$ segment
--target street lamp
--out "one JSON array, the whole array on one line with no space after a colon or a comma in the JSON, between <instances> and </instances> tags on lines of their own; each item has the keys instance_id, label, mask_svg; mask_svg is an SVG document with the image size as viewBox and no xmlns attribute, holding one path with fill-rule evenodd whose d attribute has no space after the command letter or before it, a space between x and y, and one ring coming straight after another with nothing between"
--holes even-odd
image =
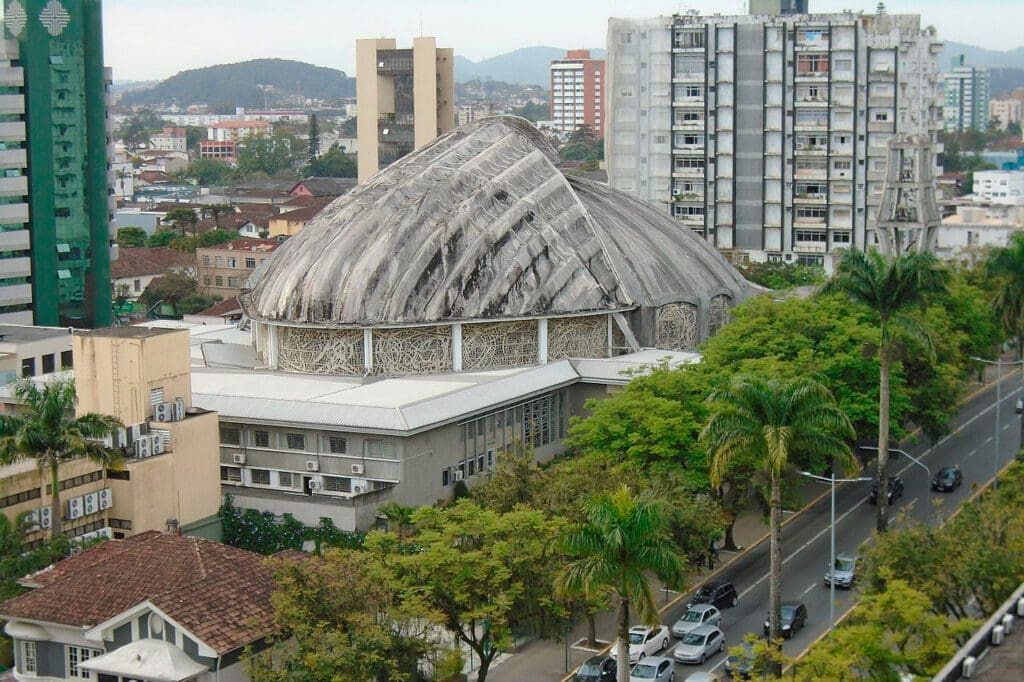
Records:
<instances>
[{"instance_id":1,"label":"street lamp","mask_svg":"<svg viewBox=\"0 0 1024 682\"><path fill-rule=\"evenodd\" d=\"M800 470L801 475L820 482L830 483L831 489L830 534L830 597L829 602L830 610L829 631L834 627L835 619L834 613L835 605L835 579L836 561L835 538L835 482L865 482L873 479L866 477L836 479L833 467L828 478Z\"/></svg>"},{"instance_id":2,"label":"street lamp","mask_svg":"<svg viewBox=\"0 0 1024 682\"><path fill-rule=\"evenodd\" d=\"M1024 360L1004 362L1001 358L994 361L981 358L971 355L970 359L978 362L997 366L997 372L996 384L997 388L995 428L994 441L993 474L993 488L998 487L999 454L1000 436L1001 408L1001 391L1002 369L1003 365L1017 365L1024 364Z\"/></svg>"}]
</instances>

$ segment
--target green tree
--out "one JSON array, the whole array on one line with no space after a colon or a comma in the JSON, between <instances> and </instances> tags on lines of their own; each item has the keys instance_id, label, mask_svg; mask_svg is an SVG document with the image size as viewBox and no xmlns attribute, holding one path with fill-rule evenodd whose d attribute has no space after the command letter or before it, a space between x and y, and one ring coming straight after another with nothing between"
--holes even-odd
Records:
<instances>
[{"instance_id":1,"label":"green tree","mask_svg":"<svg viewBox=\"0 0 1024 682\"><path fill-rule=\"evenodd\" d=\"M701 435L708 450L712 485L718 485L735 457L753 458L770 481L770 527L769 638L774 641L780 637L781 593L781 480L796 452L813 451L846 469L852 469L856 463L845 440L855 436L852 425L836 404L829 390L818 382L806 378L787 381L759 379L739 376L728 385L715 391L710 397L714 410Z\"/></svg>"},{"instance_id":2,"label":"green tree","mask_svg":"<svg viewBox=\"0 0 1024 682\"><path fill-rule=\"evenodd\" d=\"M512 114L526 119L534 123L548 119L550 115L550 111L549 106L545 103L529 102L523 106L512 110Z\"/></svg>"},{"instance_id":3,"label":"green tree","mask_svg":"<svg viewBox=\"0 0 1024 682\"><path fill-rule=\"evenodd\" d=\"M172 228L165 228L161 227L156 230L149 238L146 245L150 247L167 247L176 239L180 238L179 232Z\"/></svg>"},{"instance_id":4,"label":"green tree","mask_svg":"<svg viewBox=\"0 0 1024 682\"><path fill-rule=\"evenodd\" d=\"M354 116L343 121L340 127L340 132L343 137L352 138L357 137L357 117Z\"/></svg>"},{"instance_id":5,"label":"green tree","mask_svg":"<svg viewBox=\"0 0 1024 682\"><path fill-rule=\"evenodd\" d=\"M685 567L673 545L663 504L645 494L635 495L624 485L616 492L593 497L583 504L586 522L571 529L562 539L562 547L570 558L568 565L558 576L555 584L557 593L568 596L599 597L610 591L614 594L618 602L616 621L618 670L617 675L618 682L629 682L628 636L631 604L645 623L654 624L658 622L658 614L650 582L650 575L658 577L670 588L679 589L685 581Z\"/></svg>"},{"instance_id":6,"label":"green tree","mask_svg":"<svg viewBox=\"0 0 1024 682\"><path fill-rule=\"evenodd\" d=\"M205 127L197 126L185 126L186 136L186 149L197 157L201 141L207 138L207 131Z\"/></svg>"},{"instance_id":7,"label":"green tree","mask_svg":"<svg viewBox=\"0 0 1024 682\"><path fill-rule=\"evenodd\" d=\"M1009 136L1020 137L1024 136L1020 122L1010 122L1006 128L1006 134Z\"/></svg>"},{"instance_id":8,"label":"green tree","mask_svg":"<svg viewBox=\"0 0 1024 682\"><path fill-rule=\"evenodd\" d=\"M1016 341L1017 359L1021 359L1024 352L1024 233L1013 233L1006 247L995 249L986 261L987 274L994 279L997 288L992 303L1004 331Z\"/></svg>"},{"instance_id":9,"label":"green tree","mask_svg":"<svg viewBox=\"0 0 1024 682\"><path fill-rule=\"evenodd\" d=\"M336 142L326 153L319 157L310 160L303 170L304 176L353 178L357 176L357 167L354 155L344 153Z\"/></svg>"},{"instance_id":10,"label":"green tree","mask_svg":"<svg viewBox=\"0 0 1024 682\"><path fill-rule=\"evenodd\" d=\"M164 219L164 222L172 225L179 230L182 237L187 236L186 232L186 228L190 229L195 237L195 231L198 221L198 217L194 209L186 206L174 208L168 211Z\"/></svg>"},{"instance_id":11,"label":"green tree","mask_svg":"<svg viewBox=\"0 0 1024 682\"><path fill-rule=\"evenodd\" d=\"M309 140L307 159L309 163L313 163L320 155L320 135L318 119L316 113L310 115L309 120L308 134Z\"/></svg>"},{"instance_id":12,"label":"green tree","mask_svg":"<svg viewBox=\"0 0 1024 682\"><path fill-rule=\"evenodd\" d=\"M118 229L116 240L118 244L123 247L141 247L146 245L148 237L145 231L141 228L133 226L126 226Z\"/></svg>"},{"instance_id":13,"label":"green tree","mask_svg":"<svg viewBox=\"0 0 1024 682\"><path fill-rule=\"evenodd\" d=\"M440 623L460 641L471 648L480 662L477 674L479 680L485 680L493 659L511 644L513 626L529 627L541 637L565 631L565 609L552 598L552 585L556 571L562 564L556 541L564 526L563 520L546 516L541 512L520 507L504 515L483 509L468 500L461 500L449 509L422 507L411 516L417 532L412 539L417 551L404 551L393 534L371 533L366 540L371 552L386 553L402 584L403 600L416 600L421 611L436 613Z\"/></svg>"},{"instance_id":14,"label":"green tree","mask_svg":"<svg viewBox=\"0 0 1024 682\"><path fill-rule=\"evenodd\" d=\"M291 135L282 131L276 131L270 136L254 136L247 138L238 144L237 163L238 173L243 176L249 176L261 173L271 176L287 173L293 174L294 164L294 154L298 147L296 139Z\"/></svg>"},{"instance_id":15,"label":"green tree","mask_svg":"<svg viewBox=\"0 0 1024 682\"><path fill-rule=\"evenodd\" d=\"M151 136L169 124L151 110L143 109L129 117L116 132L116 136L120 138L129 149L135 149L148 144Z\"/></svg>"},{"instance_id":16,"label":"green tree","mask_svg":"<svg viewBox=\"0 0 1024 682\"><path fill-rule=\"evenodd\" d=\"M22 407L20 412L0 415L0 465L26 460L34 460L39 468L49 474L51 489L51 537L59 537L63 534L59 479L59 465L82 457L108 468L120 467L121 458L118 451L104 445L101 439L114 434L123 424L115 417L90 412L75 416L75 407L77 403L74 380L69 378L60 378L38 384L30 380L22 380L15 384L14 395Z\"/></svg>"},{"instance_id":17,"label":"green tree","mask_svg":"<svg viewBox=\"0 0 1024 682\"><path fill-rule=\"evenodd\" d=\"M178 315L182 315L181 304L186 301L192 301L186 307L192 312L198 312L213 304L214 299L205 296L202 301L196 299L200 294L196 280L187 274L176 272L172 272L153 279L139 297L140 301L149 308L161 303L173 307ZM204 307L197 307L205 303Z\"/></svg>"},{"instance_id":18,"label":"green tree","mask_svg":"<svg viewBox=\"0 0 1024 682\"><path fill-rule=\"evenodd\" d=\"M232 180L235 175L235 170L228 163L212 159L196 159L190 163L186 169L186 175L200 185L205 186L223 184Z\"/></svg>"},{"instance_id":19,"label":"green tree","mask_svg":"<svg viewBox=\"0 0 1024 682\"><path fill-rule=\"evenodd\" d=\"M560 157L564 160L572 160L585 161L600 160L604 159L603 148L603 140L597 139L589 125L583 125L571 134L566 143L559 151Z\"/></svg>"},{"instance_id":20,"label":"green tree","mask_svg":"<svg viewBox=\"0 0 1024 682\"><path fill-rule=\"evenodd\" d=\"M225 215L234 215L234 207L229 204L210 204L202 206L201 210L203 217L210 217L214 220L215 228L221 230L220 222L220 218Z\"/></svg>"},{"instance_id":21,"label":"green tree","mask_svg":"<svg viewBox=\"0 0 1024 682\"><path fill-rule=\"evenodd\" d=\"M924 328L906 313L912 310L923 307L929 296L944 292L948 278L948 272L935 257L929 254L908 253L888 258L876 250L869 251L844 250L840 259L835 277L826 284L824 291L840 294L872 311L878 323L881 337L877 352L879 363L878 453L876 479L879 491L885 491L889 450L891 408L890 403L890 370L896 350L897 330L927 343L928 335ZM888 502L886 494L879 494L877 505L877 530L884 533L888 526Z\"/></svg>"}]
</instances>

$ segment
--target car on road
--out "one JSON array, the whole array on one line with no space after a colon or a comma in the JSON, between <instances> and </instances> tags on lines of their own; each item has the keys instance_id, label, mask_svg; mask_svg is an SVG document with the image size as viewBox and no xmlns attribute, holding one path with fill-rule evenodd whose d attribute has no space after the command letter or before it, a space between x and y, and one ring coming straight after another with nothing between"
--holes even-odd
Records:
<instances>
[{"instance_id":1,"label":"car on road","mask_svg":"<svg viewBox=\"0 0 1024 682\"><path fill-rule=\"evenodd\" d=\"M671 631L674 637L680 638L697 627L706 624L721 627L721 613L718 608L711 604L696 604L688 608L683 616L672 626Z\"/></svg>"},{"instance_id":2,"label":"car on road","mask_svg":"<svg viewBox=\"0 0 1024 682\"><path fill-rule=\"evenodd\" d=\"M695 672L686 677L685 682L721 682L721 678L716 673L710 672Z\"/></svg>"},{"instance_id":3,"label":"car on road","mask_svg":"<svg viewBox=\"0 0 1024 682\"><path fill-rule=\"evenodd\" d=\"M676 646L673 653L675 659L684 663L703 664L706 659L724 650L725 646L725 636L719 628L709 625L701 625L685 635Z\"/></svg>"},{"instance_id":4,"label":"car on road","mask_svg":"<svg viewBox=\"0 0 1024 682\"><path fill-rule=\"evenodd\" d=\"M835 560L835 565L831 570L827 570L824 577L825 586L830 586L834 578L835 586L850 589L856 579L857 557L846 554L839 554Z\"/></svg>"},{"instance_id":5,"label":"car on road","mask_svg":"<svg viewBox=\"0 0 1024 682\"><path fill-rule=\"evenodd\" d=\"M807 618L807 612L806 607L802 602L796 601L784 601L781 606L781 617L780 628L784 638L789 638L793 636L795 632L805 626ZM764 623L764 632L767 637L769 630L769 621L767 618Z\"/></svg>"},{"instance_id":6,"label":"car on road","mask_svg":"<svg viewBox=\"0 0 1024 682\"><path fill-rule=\"evenodd\" d=\"M688 608L698 604L711 604L719 608L732 607L738 605L738 594L734 585L731 581L711 581L702 586L693 596L688 604Z\"/></svg>"},{"instance_id":7,"label":"car on road","mask_svg":"<svg viewBox=\"0 0 1024 682\"><path fill-rule=\"evenodd\" d=\"M617 667L614 659L608 656L594 656L587 660L579 669L574 678L574 682L614 682L616 678Z\"/></svg>"},{"instance_id":8,"label":"car on road","mask_svg":"<svg viewBox=\"0 0 1024 682\"><path fill-rule=\"evenodd\" d=\"M738 647L734 647L733 650L727 658L724 667L725 671L734 679L749 679L751 678L756 659L752 646L748 642L743 642Z\"/></svg>"},{"instance_id":9,"label":"car on road","mask_svg":"<svg viewBox=\"0 0 1024 682\"><path fill-rule=\"evenodd\" d=\"M630 682L673 682L675 678L675 673L673 661L669 658L661 656L652 656L636 664L631 670L629 678Z\"/></svg>"},{"instance_id":10,"label":"car on road","mask_svg":"<svg viewBox=\"0 0 1024 682\"><path fill-rule=\"evenodd\" d=\"M1024 412L1024 397L1018 397L1016 401L1015 408L1016 413L1020 414Z\"/></svg>"},{"instance_id":11,"label":"car on road","mask_svg":"<svg viewBox=\"0 0 1024 682\"><path fill-rule=\"evenodd\" d=\"M652 628L647 626L638 625L630 628L629 633L628 651L629 663L632 664L667 648L670 640L668 627L663 625ZM612 657L617 659L618 651L618 640L611 650Z\"/></svg>"},{"instance_id":12,"label":"car on road","mask_svg":"<svg viewBox=\"0 0 1024 682\"><path fill-rule=\"evenodd\" d=\"M900 476L895 475L887 477L888 503L891 504L895 500L903 496L904 492L904 484ZM873 484L868 498L870 503L877 504L878 488L877 483Z\"/></svg>"},{"instance_id":13,"label":"car on road","mask_svg":"<svg viewBox=\"0 0 1024 682\"><path fill-rule=\"evenodd\" d=\"M938 491L953 491L962 484L963 480L962 470L956 465L941 468L932 479L931 484L932 489Z\"/></svg>"}]
</instances>

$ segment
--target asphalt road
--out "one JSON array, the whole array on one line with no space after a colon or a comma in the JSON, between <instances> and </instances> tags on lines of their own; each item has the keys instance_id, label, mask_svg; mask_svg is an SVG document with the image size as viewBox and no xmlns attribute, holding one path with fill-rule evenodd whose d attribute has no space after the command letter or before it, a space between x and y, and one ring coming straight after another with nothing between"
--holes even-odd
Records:
<instances>
[{"instance_id":1,"label":"asphalt road","mask_svg":"<svg viewBox=\"0 0 1024 682\"><path fill-rule=\"evenodd\" d=\"M994 385L970 399L958 414L953 432L931 448L927 443L907 446L905 450L926 464L933 473L945 465L960 464L965 483L951 494L930 491L930 476L904 456L890 462L890 472L900 473L905 483L905 495L891 507L893 522L903 509L916 520L936 524L954 512L973 492L972 488L990 481L996 469L994 434L996 417ZM829 590L822 579L829 562L829 501L828 496L784 526L782 541L783 573L782 580L783 600L802 600L808 609L808 623L783 645L789 656L799 655L829 627ZM762 634L768 606L768 583L769 545L766 541L741 556L718 577L734 581L740 596L737 607L723 609L723 628L727 647L740 643L747 632ZM866 502L871 482L836 485L836 552L854 553L875 528L875 506ZM1021 373L1014 373L1002 379L1003 398L1000 413L999 469L1016 455L1019 443L1020 416L1015 413L1015 401L1021 390ZM724 677L725 653L711 657L703 666L676 664L676 679L681 682L695 671L716 671ZM837 620L854 604L856 593L836 588L835 613ZM667 613L663 621L670 626L686 609L686 599ZM667 650L658 655L670 655L676 643L674 639ZM871 476L875 467L869 466L862 475Z\"/></svg>"}]
</instances>

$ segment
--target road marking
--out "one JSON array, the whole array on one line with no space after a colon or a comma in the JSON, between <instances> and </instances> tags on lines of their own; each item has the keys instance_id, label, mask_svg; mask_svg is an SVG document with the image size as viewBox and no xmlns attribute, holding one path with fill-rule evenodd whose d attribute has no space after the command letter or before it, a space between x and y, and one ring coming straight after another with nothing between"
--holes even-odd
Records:
<instances>
[{"instance_id":1,"label":"road marking","mask_svg":"<svg viewBox=\"0 0 1024 682\"><path fill-rule=\"evenodd\" d=\"M989 443L993 441L993 437L991 436L989 436L984 442L985 444Z\"/></svg>"},{"instance_id":2,"label":"road marking","mask_svg":"<svg viewBox=\"0 0 1024 682\"><path fill-rule=\"evenodd\" d=\"M726 655L722 660L709 669L709 672L713 672L726 663L728 656ZM727 651L726 649L726 653L727 655Z\"/></svg>"},{"instance_id":3,"label":"road marking","mask_svg":"<svg viewBox=\"0 0 1024 682\"><path fill-rule=\"evenodd\" d=\"M965 457L969 458L975 454L976 454L977 450L975 450L977 449L973 450Z\"/></svg>"},{"instance_id":4,"label":"road marking","mask_svg":"<svg viewBox=\"0 0 1024 682\"><path fill-rule=\"evenodd\" d=\"M817 587L817 583L813 583L806 589L801 593L801 597L807 594L813 590Z\"/></svg>"},{"instance_id":5,"label":"road marking","mask_svg":"<svg viewBox=\"0 0 1024 682\"><path fill-rule=\"evenodd\" d=\"M1008 429L1011 425L1012 424L1008 424L1010 423L1006 424L1002 427L1004 431L1005 430Z\"/></svg>"}]
</instances>

